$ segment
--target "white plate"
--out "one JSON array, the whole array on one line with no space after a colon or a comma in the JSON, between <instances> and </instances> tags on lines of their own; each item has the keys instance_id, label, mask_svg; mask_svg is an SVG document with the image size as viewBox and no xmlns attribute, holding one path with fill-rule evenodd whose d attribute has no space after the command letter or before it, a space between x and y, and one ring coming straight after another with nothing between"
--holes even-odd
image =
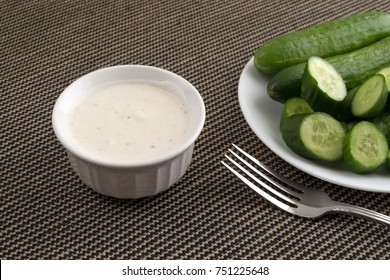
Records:
<instances>
[{"instance_id":1,"label":"white plate","mask_svg":"<svg viewBox=\"0 0 390 280\"><path fill-rule=\"evenodd\" d=\"M355 189L373 192L381 192L390 193L390 176L384 167L374 173L362 175L353 173L336 164L325 164L314 161L308 160L295 154L285 144L281 137L279 129L279 122L282 109L282 105L269 97L266 92L269 77L263 75L255 69L252 58L246 65L241 74L238 86L238 93L240 106L244 116L251 129L260 139L267 146L280 157L297 168L311 175L334 184Z\"/></svg>"}]
</instances>

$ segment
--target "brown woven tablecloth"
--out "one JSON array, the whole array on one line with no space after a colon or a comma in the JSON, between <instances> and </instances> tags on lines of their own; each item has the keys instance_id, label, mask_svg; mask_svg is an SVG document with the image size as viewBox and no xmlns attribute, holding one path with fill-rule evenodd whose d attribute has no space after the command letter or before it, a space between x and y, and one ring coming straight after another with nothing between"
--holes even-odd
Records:
<instances>
[{"instance_id":1,"label":"brown woven tablecloth","mask_svg":"<svg viewBox=\"0 0 390 280\"><path fill-rule=\"evenodd\" d=\"M0 259L390 259L390 234L389 227L365 219L344 215L329 215L317 220L308 220L285 213L263 200L226 170L220 162L233 141L284 174L311 186L324 189L335 199L369 208L390 215L390 194L364 192L333 185L305 174L284 162L265 146L250 129L241 112L238 101L237 86L241 71L259 45L280 34L327 20L369 10L380 10L390 12L390 2L373 0L333 1L255 1L251 0L237 1L41 1L1 1L0 10L1 151L0 174ZM167 191L154 197L136 200L120 200L100 195L84 185L70 167L65 151L56 139L51 126L52 107L62 90L77 78L93 70L120 64L142 64L160 67L175 72L189 81L199 90L206 104L207 120L203 131L196 143L192 164L184 177Z\"/></svg>"}]
</instances>

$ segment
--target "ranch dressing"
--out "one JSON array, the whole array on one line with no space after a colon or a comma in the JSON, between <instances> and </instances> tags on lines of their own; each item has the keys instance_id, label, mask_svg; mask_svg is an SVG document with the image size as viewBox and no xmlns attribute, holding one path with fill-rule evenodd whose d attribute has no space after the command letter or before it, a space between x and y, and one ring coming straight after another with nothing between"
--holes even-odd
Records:
<instances>
[{"instance_id":1,"label":"ranch dressing","mask_svg":"<svg viewBox=\"0 0 390 280\"><path fill-rule=\"evenodd\" d=\"M70 123L71 133L74 141L87 152L100 158L120 162L137 162L154 158L167 153L181 142L186 133L189 120L187 109L182 99L165 88L152 84L141 82L119 82L105 85L88 94L76 105L71 114Z\"/></svg>"}]
</instances>

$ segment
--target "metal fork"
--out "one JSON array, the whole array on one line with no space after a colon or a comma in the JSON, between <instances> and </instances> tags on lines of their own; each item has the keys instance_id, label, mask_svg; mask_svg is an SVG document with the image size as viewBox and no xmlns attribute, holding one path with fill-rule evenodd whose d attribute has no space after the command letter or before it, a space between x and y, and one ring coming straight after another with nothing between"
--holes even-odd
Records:
<instances>
[{"instance_id":1,"label":"metal fork","mask_svg":"<svg viewBox=\"0 0 390 280\"><path fill-rule=\"evenodd\" d=\"M332 212L355 214L374 219L386 224L390 225L390 216L385 215L368 209L357 206L339 202L332 200L324 191L304 186L284 177L268 167L247 153L237 146L233 144L234 148L242 154L247 160L231 149L229 149L230 155L224 155L236 168L231 167L230 165L222 161L222 164L226 167L252 189L261 196L278 207L292 214L308 218L314 218L319 217L327 213ZM265 180L260 180L260 176ZM257 186L255 183L259 184L261 187Z\"/></svg>"}]
</instances>

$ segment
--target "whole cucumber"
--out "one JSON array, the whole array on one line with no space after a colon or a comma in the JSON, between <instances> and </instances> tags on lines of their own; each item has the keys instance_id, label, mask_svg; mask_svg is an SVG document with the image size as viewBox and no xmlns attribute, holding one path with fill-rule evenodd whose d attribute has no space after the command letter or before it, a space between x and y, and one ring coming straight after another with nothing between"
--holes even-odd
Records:
<instances>
[{"instance_id":1,"label":"whole cucumber","mask_svg":"<svg viewBox=\"0 0 390 280\"><path fill-rule=\"evenodd\" d=\"M319 24L274 38L264 44L257 49L254 57L255 67L263 73L273 74L287 67L305 62L310 56L329 57L355 50L373 43L390 35L390 14L383 12L365 12L367 13L358 14Z\"/></svg>"},{"instance_id":2,"label":"whole cucumber","mask_svg":"<svg viewBox=\"0 0 390 280\"><path fill-rule=\"evenodd\" d=\"M390 66L390 36L375 43L357 50L344 54L326 58L327 61L332 64L342 77L346 83L347 89L351 89L360 85L367 78L383 68ZM302 63L297 65L291 66L284 69L277 73L268 83L267 90L268 95L273 99L283 103L289 98L299 96L301 95L301 79L307 63Z\"/></svg>"}]
</instances>

